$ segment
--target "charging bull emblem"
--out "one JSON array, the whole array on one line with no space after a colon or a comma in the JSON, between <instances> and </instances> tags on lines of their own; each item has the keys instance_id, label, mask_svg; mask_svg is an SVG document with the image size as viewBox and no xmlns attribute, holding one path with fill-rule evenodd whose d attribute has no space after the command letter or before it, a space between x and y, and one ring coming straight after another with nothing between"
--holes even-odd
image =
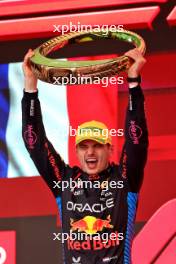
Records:
<instances>
[{"instance_id":1,"label":"charging bull emblem","mask_svg":"<svg viewBox=\"0 0 176 264\"><path fill-rule=\"evenodd\" d=\"M75 231L78 230L80 232L84 232L88 234L95 234L100 231L101 231L105 228L113 228L113 225L110 224L111 220L110 214L109 216L108 214L107 219L103 220L104 219L97 218L93 216L86 216L82 219L75 221L72 219L70 219L71 231Z\"/></svg>"}]
</instances>

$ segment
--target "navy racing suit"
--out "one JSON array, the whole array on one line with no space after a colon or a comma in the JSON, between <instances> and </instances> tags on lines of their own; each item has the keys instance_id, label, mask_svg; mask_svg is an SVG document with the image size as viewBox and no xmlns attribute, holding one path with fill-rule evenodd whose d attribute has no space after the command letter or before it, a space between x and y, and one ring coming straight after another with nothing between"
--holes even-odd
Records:
<instances>
[{"instance_id":1,"label":"navy racing suit","mask_svg":"<svg viewBox=\"0 0 176 264\"><path fill-rule=\"evenodd\" d=\"M129 89L129 103L127 109L125 125L125 140L119 164L110 163L108 167L93 178L82 170L77 166L71 167L65 163L47 138L42 120L40 104L38 97L38 92L31 93L25 92L22 101L22 123L23 121L22 133L25 145L34 163L40 174L52 192L56 200L61 218L62 228L62 232L68 234L68 238L63 244L64 252L63 263L70 264L74 263L85 264L131 264L131 245L133 237L135 219L138 200L138 194L143 180L144 170L147 158L148 140L148 134L144 109L144 96L140 86ZM64 191L55 184L61 184L63 181L76 183L74 187L66 188Z\"/></svg>"}]
</instances>

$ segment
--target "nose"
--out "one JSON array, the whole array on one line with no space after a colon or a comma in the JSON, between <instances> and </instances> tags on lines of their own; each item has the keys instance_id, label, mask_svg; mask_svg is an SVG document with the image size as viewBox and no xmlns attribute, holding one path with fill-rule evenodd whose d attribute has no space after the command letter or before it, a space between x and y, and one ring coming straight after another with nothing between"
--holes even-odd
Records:
<instances>
[{"instance_id":1,"label":"nose","mask_svg":"<svg viewBox=\"0 0 176 264\"><path fill-rule=\"evenodd\" d=\"M89 146L87 150L88 157L89 156L90 156L94 154L94 148L91 146Z\"/></svg>"}]
</instances>

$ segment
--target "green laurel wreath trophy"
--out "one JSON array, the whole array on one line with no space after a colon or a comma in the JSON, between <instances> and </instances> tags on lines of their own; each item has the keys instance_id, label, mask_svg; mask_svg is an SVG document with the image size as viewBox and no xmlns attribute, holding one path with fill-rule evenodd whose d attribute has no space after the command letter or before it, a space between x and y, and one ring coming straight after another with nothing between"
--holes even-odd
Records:
<instances>
[{"instance_id":1,"label":"green laurel wreath trophy","mask_svg":"<svg viewBox=\"0 0 176 264\"><path fill-rule=\"evenodd\" d=\"M91 31L71 32L51 39L44 43L40 46L34 50L34 56L30 58L30 62L32 70L38 79L42 80L42 81L54 84L54 79L58 78L66 77L70 78L70 76L80 77L90 77L92 81L97 77L101 79L106 76L113 76L123 71L125 71L131 66L132 60L128 57L124 55L115 58L109 59L78 61L67 61L48 58L46 56L53 51L54 51L72 43L79 43L88 41L92 41L104 38L111 39L119 40L131 43L144 55L146 47L143 38L137 34L133 32L125 30L118 30L115 32L110 31L112 30L107 30L106 35L104 31L96 32L92 30Z\"/></svg>"}]
</instances>

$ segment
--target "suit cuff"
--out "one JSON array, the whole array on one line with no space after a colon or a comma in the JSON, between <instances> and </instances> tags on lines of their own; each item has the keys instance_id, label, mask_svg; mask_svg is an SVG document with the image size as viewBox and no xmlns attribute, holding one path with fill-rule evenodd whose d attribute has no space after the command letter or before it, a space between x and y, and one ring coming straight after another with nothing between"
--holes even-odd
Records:
<instances>
[{"instance_id":1,"label":"suit cuff","mask_svg":"<svg viewBox=\"0 0 176 264\"><path fill-rule=\"evenodd\" d=\"M23 97L26 99L37 99L38 97L38 90L33 92L26 92L24 89L23 92Z\"/></svg>"}]
</instances>

